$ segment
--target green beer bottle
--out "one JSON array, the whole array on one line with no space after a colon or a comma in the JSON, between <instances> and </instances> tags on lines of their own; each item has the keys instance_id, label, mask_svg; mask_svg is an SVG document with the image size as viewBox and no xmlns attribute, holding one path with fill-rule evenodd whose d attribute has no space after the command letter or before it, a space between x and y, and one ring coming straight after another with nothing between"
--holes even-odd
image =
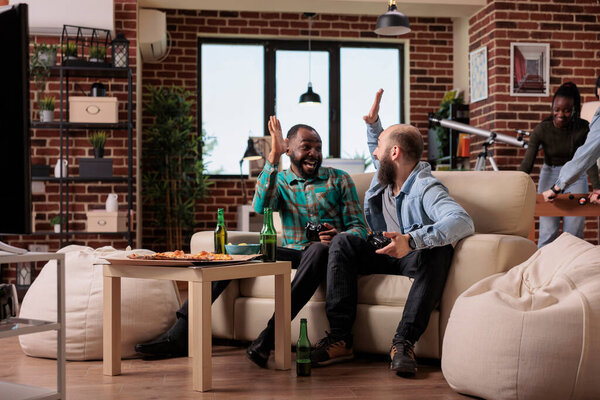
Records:
<instances>
[{"instance_id":1,"label":"green beer bottle","mask_svg":"<svg viewBox=\"0 0 600 400\"><path fill-rule=\"evenodd\" d=\"M214 253L219 254L226 254L226 250L225 245L227 242L227 231L225 226L223 210L222 208L218 208L218 218L217 225L214 232Z\"/></svg>"},{"instance_id":2,"label":"green beer bottle","mask_svg":"<svg viewBox=\"0 0 600 400\"><path fill-rule=\"evenodd\" d=\"M263 221L263 225L260 234L260 242L261 248L262 258L264 262L272 262L276 261L277 233L273 225L272 208L266 207L263 211L264 217Z\"/></svg>"},{"instance_id":3,"label":"green beer bottle","mask_svg":"<svg viewBox=\"0 0 600 400\"><path fill-rule=\"evenodd\" d=\"M296 348L296 366L297 376L311 376L311 360L310 358L311 346L307 333L307 320L302 317L300 324L300 332Z\"/></svg>"}]
</instances>

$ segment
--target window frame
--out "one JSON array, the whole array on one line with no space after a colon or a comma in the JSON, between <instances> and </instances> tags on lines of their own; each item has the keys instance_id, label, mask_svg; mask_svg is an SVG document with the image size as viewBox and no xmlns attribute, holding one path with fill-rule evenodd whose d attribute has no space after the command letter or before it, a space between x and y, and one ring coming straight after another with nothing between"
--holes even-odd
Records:
<instances>
[{"instance_id":1,"label":"window frame","mask_svg":"<svg viewBox=\"0 0 600 400\"><path fill-rule=\"evenodd\" d=\"M405 57L406 44L402 42L341 41L311 39L311 51L325 51L329 53L329 157L340 157L341 151L341 123L340 119L341 105L340 93L341 89L341 77L340 52L342 47L365 48L378 48L397 49L399 60L399 122L404 124L406 115L405 100L406 91L405 78L406 74ZM264 114L265 120L263 136L270 136L266 122L267 117L275 114L276 92L276 50L309 51L306 38L296 39L238 38L230 37L198 37L197 52L198 56L197 69L197 114L196 125L199 133L202 125L202 77L201 73L202 65L202 44L251 45L262 45L264 50ZM217 178L232 178L239 179L241 175L227 174L210 176Z\"/></svg>"}]
</instances>

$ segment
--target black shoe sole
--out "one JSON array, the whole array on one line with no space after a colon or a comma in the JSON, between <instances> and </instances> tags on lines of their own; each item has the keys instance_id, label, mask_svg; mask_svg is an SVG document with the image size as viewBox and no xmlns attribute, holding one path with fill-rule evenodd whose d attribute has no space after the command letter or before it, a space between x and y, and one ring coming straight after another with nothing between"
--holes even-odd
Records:
<instances>
[{"instance_id":1,"label":"black shoe sole","mask_svg":"<svg viewBox=\"0 0 600 400\"><path fill-rule=\"evenodd\" d=\"M324 361L316 362L312 362L312 367L322 367L337 363L347 362L353 360L354 358L354 354L350 354L345 356L344 356L326 360Z\"/></svg>"},{"instance_id":2,"label":"black shoe sole","mask_svg":"<svg viewBox=\"0 0 600 400\"><path fill-rule=\"evenodd\" d=\"M417 370L417 369L416 365L409 363L398 363L394 364L393 361L390 365L390 369L394 371L400 376L411 376L416 374Z\"/></svg>"},{"instance_id":3,"label":"black shoe sole","mask_svg":"<svg viewBox=\"0 0 600 400\"><path fill-rule=\"evenodd\" d=\"M246 354L248 359L258 366L262 368L266 368L268 360L268 356L266 357L258 352L258 351L251 349L247 349Z\"/></svg>"}]
</instances>

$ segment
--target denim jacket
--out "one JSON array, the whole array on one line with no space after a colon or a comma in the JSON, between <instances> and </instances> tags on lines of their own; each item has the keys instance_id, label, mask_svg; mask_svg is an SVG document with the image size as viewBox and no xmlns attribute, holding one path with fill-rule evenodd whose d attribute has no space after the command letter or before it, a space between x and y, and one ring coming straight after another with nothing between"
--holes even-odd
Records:
<instances>
[{"instance_id":1,"label":"denim jacket","mask_svg":"<svg viewBox=\"0 0 600 400\"><path fill-rule=\"evenodd\" d=\"M589 131L586 140L576 151L572 159L565 164L561 170L557 182L554 184L562 190L567 186L576 181L582 173L595 163L600 156L600 107L596 110L589 126Z\"/></svg>"},{"instance_id":2,"label":"denim jacket","mask_svg":"<svg viewBox=\"0 0 600 400\"><path fill-rule=\"evenodd\" d=\"M415 243L417 249L441 246L454 243L461 239L474 233L474 225L470 216L448 193L447 188L432 175L430 165L425 162L419 162L404 183L396 200L398 217L403 234L409 232ZM373 231L383 231L387 229L382 210L382 198L385 186L379 183L376 173L365 195L365 215L368 223ZM367 133L369 149L372 156L377 144L377 140L383 129L379 120L373 124L367 124ZM374 167L379 168L379 161L373 158Z\"/></svg>"}]
</instances>

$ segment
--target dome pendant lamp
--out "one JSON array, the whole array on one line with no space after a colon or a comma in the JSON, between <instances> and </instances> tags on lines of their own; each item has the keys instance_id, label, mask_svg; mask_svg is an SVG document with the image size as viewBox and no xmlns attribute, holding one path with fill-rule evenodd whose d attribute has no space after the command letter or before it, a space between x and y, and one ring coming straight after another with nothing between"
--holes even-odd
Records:
<instances>
[{"instance_id":1,"label":"dome pendant lamp","mask_svg":"<svg viewBox=\"0 0 600 400\"><path fill-rule=\"evenodd\" d=\"M307 91L300 96L299 101L300 104L320 104L321 100L319 95L313 91L311 79L311 30L312 20L316 14L312 13L304 13L304 16L308 19L309 25L308 55L308 63L309 79Z\"/></svg>"},{"instance_id":2,"label":"dome pendant lamp","mask_svg":"<svg viewBox=\"0 0 600 400\"><path fill-rule=\"evenodd\" d=\"M386 13L378 17L376 25L375 33L379 35L392 36L397 36L407 34L411 31L408 18L407 16L397 10L396 4L396 0L390 0L388 10Z\"/></svg>"}]
</instances>

